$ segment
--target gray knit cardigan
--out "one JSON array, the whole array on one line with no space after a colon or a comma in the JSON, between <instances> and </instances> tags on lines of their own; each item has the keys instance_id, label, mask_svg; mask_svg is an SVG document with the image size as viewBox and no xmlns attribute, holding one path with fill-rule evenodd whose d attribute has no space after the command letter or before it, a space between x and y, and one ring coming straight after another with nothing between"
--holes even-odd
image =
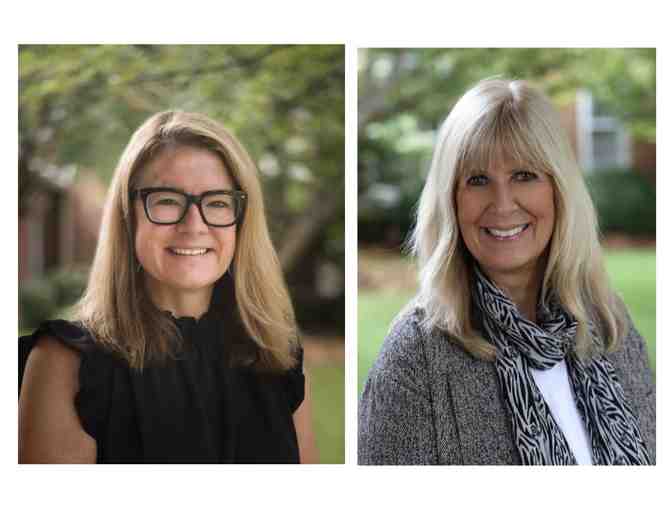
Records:
<instances>
[{"instance_id":1,"label":"gray knit cardigan","mask_svg":"<svg viewBox=\"0 0 672 510\"><path fill-rule=\"evenodd\" d=\"M370 372L359 404L358 464L424 464L473 465L522 464L514 443L511 422L500 390L494 363L476 359L439 330L426 335L419 326L421 312L416 309L399 318L386 338L377 359ZM655 431L656 423L655 388L643 340L632 326L621 349L610 356L628 401L639 419L640 429L653 463L655 463L656 440Z\"/></svg>"}]
</instances>

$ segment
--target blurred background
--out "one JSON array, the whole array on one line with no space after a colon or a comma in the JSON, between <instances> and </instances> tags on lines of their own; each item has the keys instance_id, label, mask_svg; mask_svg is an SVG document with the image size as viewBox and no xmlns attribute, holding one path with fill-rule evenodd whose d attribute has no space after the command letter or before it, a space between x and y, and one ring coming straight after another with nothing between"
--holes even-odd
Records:
<instances>
[{"instance_id":1,"label":"blurred background","mask_svg":"<svg viewBox=\"0 0 672 510\"><path fill-rule=\"evenodd\" d=\"M360 392L393 318L416 292L415 266L401 251L414 220L414 212L429 166L437 129L459 97L479 80L497 75L528 80L549 95L559 111L598 211L608 271L615 289L622 295L638 329L646 340L654 374L656 335L655 229L656 193L656 49L501 49L473 48L465 49L360 49L358 59L358 166L359 217L358 314L358 388Z\"/></svg>"},{"instance_id":2,"label":"blurred background","mask_svg":"<svg viewBox=\"0 0 672 510\"><path fill-rule=\"evenodd\" d=\"M62 317L82 293L94 252L107 186L120 155L134 130L150 115L168 108L205 113L222 123L240 139L260 168L271 232L285 272L303 335L306 369L311 379L315 429L322 463L344 462L344 364L344 47L340 45L281 46L275 45L206 46L202 45L20 45L19 54L19 333L28 334L41 320Z\"/></svg>"}]
</instances>

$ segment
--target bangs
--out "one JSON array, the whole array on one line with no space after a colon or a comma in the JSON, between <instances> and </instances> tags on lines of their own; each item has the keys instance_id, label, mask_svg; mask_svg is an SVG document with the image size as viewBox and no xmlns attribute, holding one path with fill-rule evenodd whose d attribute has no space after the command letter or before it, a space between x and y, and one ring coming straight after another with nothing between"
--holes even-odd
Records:
<instances>
[{"instance_id":1,"label":"bangs","mask_svg":"<svg viewBox=\"0 0 672 510\"><path fill-rule=\"evenodd\" d=\"M502 161L509 161L514 162L532 170L548 173L552 173L548 157L542 149L542 145L525 119L514 107L505 103L496 111L482 117L466 133L458 149L456 170L458 178L467 178L485 171Z\"/></svg>"}]
</instances>

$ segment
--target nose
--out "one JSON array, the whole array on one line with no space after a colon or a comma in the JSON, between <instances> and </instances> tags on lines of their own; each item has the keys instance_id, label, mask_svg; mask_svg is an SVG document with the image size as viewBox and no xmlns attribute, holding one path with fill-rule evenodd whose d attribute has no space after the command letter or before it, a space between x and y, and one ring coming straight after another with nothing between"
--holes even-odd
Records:
<instances>
[{"instance_id":1,"label":"nose","mask_svg":"<svg viewBox=\"0 0 672 510\"><path fill-rule=\"evenodd\" d=\"M181 222L177 224L177 230L184 232L207 232L208 228L203 219L197 204L193 203L188 205L186 213Z\"/></svg>"},{"instance_id":2,"label":"nose","mask_svg":"<svg viewBox=\"0 0 672 510\"><path fill-rule=\"evenodd\" d=\"M515 193L509 182L505 183L497 183L492 186L492 196L491 209L500 216L504 216L513 213L518 209L518 205Z\"/></svg>"}]
</instances>

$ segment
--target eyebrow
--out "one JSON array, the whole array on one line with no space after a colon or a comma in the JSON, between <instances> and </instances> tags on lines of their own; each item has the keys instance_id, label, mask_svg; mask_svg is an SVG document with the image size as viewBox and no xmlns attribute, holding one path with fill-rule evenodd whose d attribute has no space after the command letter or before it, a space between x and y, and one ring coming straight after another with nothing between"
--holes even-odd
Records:
<instances>
[{"instance_id":1,"label":"eyebrow","mask_svg":"<svg viewBox=\"0 0 672 510\"><path fill-rule=\"evenodd\" d=\"M513 173L520 170L527 171L539 171L534 169L531 165L527 163L521 162L522 163L517 163L509 169L506 173ZM463 172L463 176L471 176L476 175L494 173L489 170L491 169L482 168L478 168L477 167L470 169Z\"/></svg>"},{"instance_id":2,"label":"eyebrow","mask_svg":"<svg viewBox=\"0 0 672 510\"><path fill-rule=\"evenodd\" d=\"M140 186L139 185L138 189L145 188L161 188L168 189L190 194L195 194L189 192L185 189L181 187L169 184L161 183L148 185ZM194 193L199 194L205 193L211 191L236 191L235 187L222 186L224 187L219 187L209 188L199 193Z\"/></svg>"}]
</instances>

